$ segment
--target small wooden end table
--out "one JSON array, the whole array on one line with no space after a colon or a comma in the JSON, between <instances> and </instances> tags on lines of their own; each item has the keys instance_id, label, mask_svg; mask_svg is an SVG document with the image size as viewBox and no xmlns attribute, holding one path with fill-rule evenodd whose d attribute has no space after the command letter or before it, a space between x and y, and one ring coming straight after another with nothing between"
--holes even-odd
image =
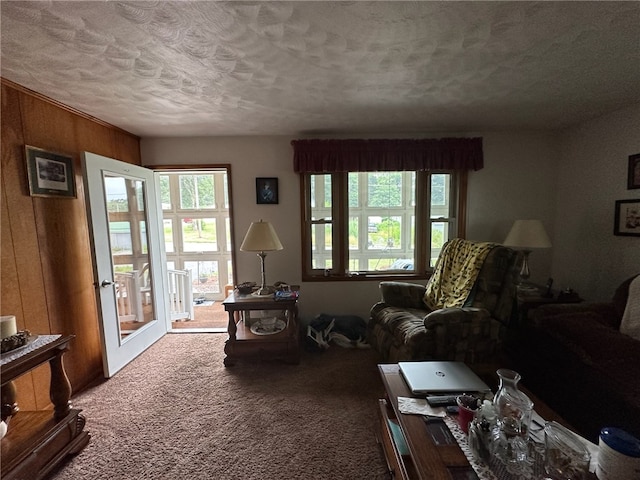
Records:
<instances>
[{"instance_id":1,"label":"small wooden end table","mask_svg":"<svg viewBox=\"0 0 640 480\"><path fill-rule=\"evenodd\" d=\"M1 365L2 389L2 420L10 420L7 434L1 441L1 478L8 480L32 479L37 480L43 479L68 455L78 454L89 442L91 436L84 430L85 418L80 414L81 410L72 408L70 403L71 387L61 359L74 335L56 337L38 348ZM54 410L24 411L20 410L16 401L16 391L13 380L44 363L49 363L51 376L50 381L50 397Z\"/></svg>"},{"instance_id":2,"label":"small wooden end table","mask_svg":"<svg viewBox=\"0 0 640 480\"><path fill-rule=\"evenodd\" d=\"M542 305L555 304L580 303L584 300L576 293L568 294L562 294L561 292L551 291L548 297L546 296L544 287L533 285L532 289L524 290L518 290L517 295L517 321L519 326L526 325L530 311Z\"/></svg>"},{"instance_id":3,"label":"small wooden end table","mask_svg":"<svg viewBox=\"0 0 640 480\"><path fill-rule=\"evenodd\" d=\"M229 315L228 328L229 337L225 345L225 353L224 366L232 366L238 358L271 358L283 360L289 363L298 364L300 360L300 345L298 319L297 299L275 300L272 295L258 296L250 294L244 295L239 294L236 290L223 301L223 306ZM276 333L252 331L251 326L260 320L258 316L251 316L258 311L266 311L273 312L273 316L284 323L284 328Z\"/></svg>"}]
</instances>

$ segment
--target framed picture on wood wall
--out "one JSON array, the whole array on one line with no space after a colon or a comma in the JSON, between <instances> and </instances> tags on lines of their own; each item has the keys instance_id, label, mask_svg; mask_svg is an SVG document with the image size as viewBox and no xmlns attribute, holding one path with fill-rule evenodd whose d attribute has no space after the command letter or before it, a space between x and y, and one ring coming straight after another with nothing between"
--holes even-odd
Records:
<instances>
[{"instance_id":1,"label":"framed picture on wood wall","mask_svg":"<svg viewBox=\"0 0 640 480\"><path fill-rule=\"evenodd\" d=\"M640 237L640 199L632 199L630 200L619 200L615 202L615 219L614 234L624 236L636 236Z\"/></svg>"},{"instance_id":2,"label":"framed picture on wood wall","mask_svg":"<svg viewBox=\"0 0 640 480\"><path fill-rule=\"evenodd\" d=\"M75 179L73 168L73 160L71 156L51 152L38 148L25 145L29 188L30 195L34 196L53 197L63 197L76 198L76 193Z\"/></svg>"},{"instance_id":3,"label":"framed picture on wood wall","mask_svg":"<svg viewBox=\"0 0 640 480\"><path fill-rule=\"evenodd\" d=\"M640 152L639 154L631 155L629 156L628 177L628 189L640 189Z\"/></svg>"},{"instance_id":4,"label":"framed picture on wood wall","mask_svg":"<svg viewBox=\"0 0 640 480\"><path fill-rule=\"evenodd\" d=\"M257 204L278 204L278 177L258 177L256 180L256 198Z\"/></svg>"}]
</instances>

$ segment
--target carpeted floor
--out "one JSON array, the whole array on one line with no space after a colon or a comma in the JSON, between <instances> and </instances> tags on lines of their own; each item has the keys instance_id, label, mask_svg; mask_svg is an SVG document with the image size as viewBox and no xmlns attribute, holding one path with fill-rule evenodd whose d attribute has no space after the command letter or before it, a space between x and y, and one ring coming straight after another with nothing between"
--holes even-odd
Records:
<instances>
[{"instance_id":1,"label":"carpeted floor","mask_svg":"<svg viewBox=\"0 0 640 480\"><path fill-rule=\"evenodd\" d=\"M377 399L382 395L383 387L378 374L376 353L369 349L353 350L335 346L323 353L303 353L300 365L289 365L277 362L240 362L230 369L223 366L225 334L168 334L112 378L72 398L73 407L82 408L87 420L86 430L92 435L90 445L53 475L54 480L223 479L386 479L386 465L374 434L377 417Z\"/></svg>"}]
</instances>

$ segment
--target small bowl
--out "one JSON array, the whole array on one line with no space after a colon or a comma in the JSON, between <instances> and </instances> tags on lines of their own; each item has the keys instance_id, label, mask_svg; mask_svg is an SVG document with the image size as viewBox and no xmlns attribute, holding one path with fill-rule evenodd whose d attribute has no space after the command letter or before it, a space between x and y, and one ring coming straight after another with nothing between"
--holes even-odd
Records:
<instances>
[{"instance_id":1,"label":"small bowl","mask_svg":"<svg viewBox=\"0 0 640 480\"><path fill-rule=\"evenodd\" d=\"M266 318L262 318L260 321L260 324L262 328L266 331L271 331L275 330L276 324L276 317L270 317Z\"/></svg>"},{"instance_id":2,"label":"small bowl","mask_svg":"<svg viewBox=\"0 0 640 480\"><path fill-rule=\"evenodd\" d=\"M252 293L255 286L255 282L244 282L244 283L237 285L236 288L240 294L250 294Z\"/></svg>"}]
</instances>

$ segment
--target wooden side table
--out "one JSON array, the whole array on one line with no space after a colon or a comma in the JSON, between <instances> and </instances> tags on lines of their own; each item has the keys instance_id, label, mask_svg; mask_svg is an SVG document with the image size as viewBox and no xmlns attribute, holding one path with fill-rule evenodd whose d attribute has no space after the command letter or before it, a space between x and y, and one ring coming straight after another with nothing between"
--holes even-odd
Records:
<instances>
[{"instance_id":1,"label":"wooden side table","mask_svg":"<svg viewBox=\"0 0 640 480\"><path fill-rule=\"evenodd\" d=\"M1 478L5 480L30 479L43 479L59 463L68 455L78 453L88 444L90 437L83 429L86 422L79 409L72 409L70 403L71 387L62 362L62 356L68 349L68 344L75 336L44 336L36 340L46 341L41 347L34 341L33 350L27 349L23 355L11 355L11 360L2 363L1 369L2 395L2 420L8 420L8 433L1 441ZM36 411L20 411L16 399L16 391L12 380L47 362L50 366L51 375L50 386L50 397L55 411L46 410Z\"/></svg>"},{"instance_id":2,"label":"wooden side table","mask_svg":"<svg viewBox=\"0 0 640 480\"><path fill-rule=\"evenodd\" d=\"M517 318L518 326L525 325L530 311L542 305L551 304L578 303L584 300L576 294L563 294L560 292L552 291L550 296L546 296L542 293L546 288L538 285L537 289L531 290L518 290L517 297Z\"/></svg>"},{"instance_id":3,"label":"wooden side table","mask_svg":"<svg viewBox=\"0 0 640 480\"><path fill-rule=\"evenodd\" d=\"M232 366L238 358L273 358L296 364L300 362L300 345L298 319L297 299L276 300L270 295L266 296L242 295L235 291L224 300L223 305L229 315L228 328L229 337L225 345L225 366ZM251 330L252 322L258 322L258 311L273 312L273 316L284 323L284 328L276 333L263 333Z\"/></svg>"}]
</instances>

